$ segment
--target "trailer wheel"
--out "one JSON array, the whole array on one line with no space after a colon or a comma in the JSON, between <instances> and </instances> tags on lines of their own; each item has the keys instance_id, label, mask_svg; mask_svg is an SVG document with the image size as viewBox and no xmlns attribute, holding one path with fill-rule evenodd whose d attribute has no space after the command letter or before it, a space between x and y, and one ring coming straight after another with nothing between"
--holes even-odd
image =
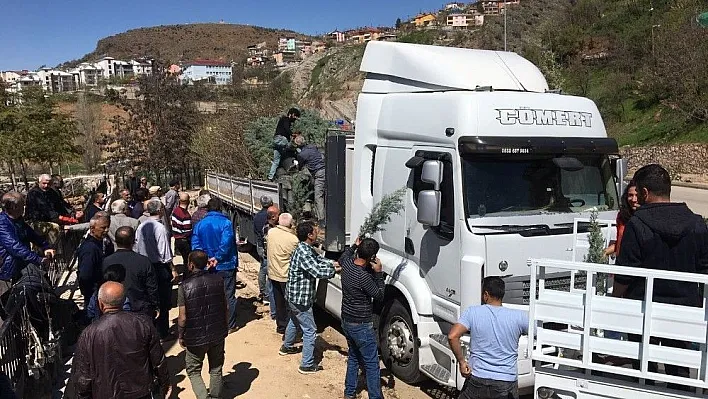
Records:
<instances>
[{"instance_id":1,"label":"trailer wheel","mask_svg":"<svg viewBox=\"0 0 708 399\"><path fill-rule=\"evenodd\" d=\"M379 331L379 335L382 360L388 369L397 377L407 384L413 384L426 379L419 369L418 340L410 312L406 306L398 299L394 299L384 310L381 327Z\"/></svg>"}]
</instances>

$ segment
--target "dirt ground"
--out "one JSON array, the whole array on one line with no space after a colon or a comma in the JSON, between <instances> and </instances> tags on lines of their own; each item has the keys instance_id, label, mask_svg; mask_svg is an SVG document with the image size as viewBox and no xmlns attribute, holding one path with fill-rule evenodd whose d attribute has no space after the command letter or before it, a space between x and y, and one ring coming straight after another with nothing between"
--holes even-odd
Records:
<instances>
[{"instance_id":1,"label":"dirt ground","mask_svg":"<svg viewBox=\"0 0 708 399\"><path fill-rule=\"evenodd\" d=\"M259 265L252 257L241 254L239 278L247 287L238 290L238 317L240 329L226 339L226 359L223 370L225 383L222 397L226 399L235 398L283 398L326 399L343 397L347 347L346 340L337 329L337 321L324 313L316 313L319 336L315 355L322 359L321 364L324 370L312 375L300 375L297 370L301 355L279 356L278 350L282 342L282 336L276 333L274 321L270 319L268 307L260 305L257 301L257 272ZM382 375L385 399L455 398L456 394L433 383L424 383L419 386L409 386L396 379L383 368ZM170 371L173 376L173 392L171 398L194 398L185 370L184 351L175 341L165 345ZM364 381L360 378L359 389L364 391L359 394L359 398L367 398ZM205 362L202 373L208 385L208 370ZM174 320L177 316L177 310L173 308L171 315Z\"/></svg>"}]
</instances>

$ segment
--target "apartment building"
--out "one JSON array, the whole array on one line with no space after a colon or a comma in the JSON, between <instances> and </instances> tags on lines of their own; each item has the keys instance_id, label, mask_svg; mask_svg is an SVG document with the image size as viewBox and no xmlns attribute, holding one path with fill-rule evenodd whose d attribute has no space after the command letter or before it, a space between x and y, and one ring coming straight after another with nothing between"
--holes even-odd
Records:
<instances>
[{"instance_id":1,"label":"apartment building","mask_svg":"<svg viewBox=\"0 0 708 399\"><path fill-rule=\"evenodd\" d=\"M468 29L469 27L482 26L484 23L484 15L465 14L461 13L456 13L448 15L446 23L448 27L449 26L453 27L453 29Z\"/></svg>"},{"instance_id":2,"label":"apartment building","mask_svg":"<svg viewBox=\"0 0 708 399\"><path fill-rule=\"evenodd\" d=\"M183 70L181 77L181 80L188 84L193 84L199 82L211 83L218 85L227 85L232 83L232 67L231 63L222 61L199 59L187 64Z\"/></svg>"},{"instance_id":3,"label":"apartment building","mask_svg":"<svg viewBox=\"0 0 708 399\"><path fill-rule=\"evenodd\" d=\"M38 77L44 90L51 93L71 92L77 90L77 86L73 74L68 72L56 70L49 68L43 68L36 72Z\"/></svg>"}]
</instances>

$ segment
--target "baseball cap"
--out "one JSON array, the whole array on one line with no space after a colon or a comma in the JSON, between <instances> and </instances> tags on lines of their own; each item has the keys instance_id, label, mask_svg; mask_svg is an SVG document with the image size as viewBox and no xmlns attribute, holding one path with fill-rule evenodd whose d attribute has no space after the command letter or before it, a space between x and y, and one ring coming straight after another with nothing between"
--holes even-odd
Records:
<instances>
[{"instance_id":1,"label":"baseball cap","mask_svg":"<svg viewBox=\"0 0 708 399\"><path fill-rule=\"evenodd\" d=\"M265 195L260 197L260 202L262 207L269 207L273 205L273 201L270 196Z\"/></svg>"},{"instance_id":2,"label":"baseball cap","mask_svg":"<svg viewBox=\"0 0 708 399\"><path fill-rule=\"evenodd\" d=\"M149 195L157 195L161 188L160 186L151 186L149 189Z\"/></svg>"}]
</instances>

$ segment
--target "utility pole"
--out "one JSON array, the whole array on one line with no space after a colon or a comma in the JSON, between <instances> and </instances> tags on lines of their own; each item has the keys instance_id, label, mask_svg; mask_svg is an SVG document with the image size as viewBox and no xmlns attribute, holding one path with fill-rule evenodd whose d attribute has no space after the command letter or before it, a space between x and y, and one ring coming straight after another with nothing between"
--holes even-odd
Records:
<instances>
[{"instance_id":1,"label":"utility pole","mask_svg":"<svg viewBox=\"0 0 708 399\"><path fill-rule=\"evenodd\" d=\"M507 51L507 0L504 0L504 51Z\"/></svg>"}]
</instances>

